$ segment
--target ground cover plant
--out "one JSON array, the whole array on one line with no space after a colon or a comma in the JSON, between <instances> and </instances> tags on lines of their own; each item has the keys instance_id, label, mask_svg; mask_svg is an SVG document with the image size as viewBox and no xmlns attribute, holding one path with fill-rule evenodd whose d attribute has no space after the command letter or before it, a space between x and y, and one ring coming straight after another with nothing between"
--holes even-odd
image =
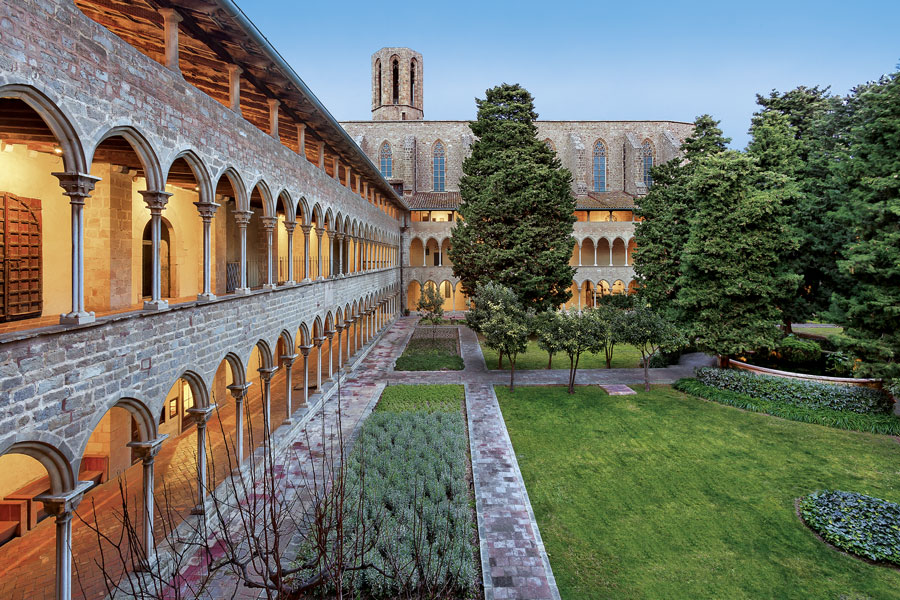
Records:
<instances>
[{"instance_id":1,"label":"ground cover plant","mask_svg":"<svg viewBox=\"0 0 900 600\"><path fill-rule=\"evenodd\" d=\"M807 495L799 501L799 508L802 519L826 540L841 549L877 562L887 562L900 565L900 505L862 494L851 492L825 490Z\"/></svg>"},{"instance_id":2,"label":"ground cover plant","mask_svg":"<svg viewBox=\"0 0 900 600\"><path fill-rule=\"evenodd\" d=\"M411 338L403 352L396 362L395 369L399 371L436 371L444 369L453 370L462 370L464 366L464 361L459 355L457 348L457 329L437 328L436 332L432 332L430 327L424 328L417 328L416 334L422 331L421 336L415 335ZM451 331L453 335L437 335L437 331L442 332Z\"/></svg>"},{"instance_id":3,"label":"ground cover plant","mask_svg":"<svg viewBox=\"0 0 900 600\"><path fill-rule=\"evenodd\" d=\"M530 339L525 351L517 356L516 370L547 369L549 354L539 347L537 339ZM641 358L640 352L632 346L625 344L616 344L611 363L611 368L638 368ZM580 356L579 369L597 369L606 368L606 360L603 352L598 353L585 353ZM482 350L488 369L497 369L498 363L498 357L497 352L487 347L479 335ZM552 369L569 369L569 359L563 354L555 354L552 363ZM502 367L503 371L509 369L508 361L504 360Z\"/></svg>"},{"instance_id":4,"label":"ground cover plant","mask_svg":"<svg viewBox=\"0 0 900 600\"><path fill-rule=\"evenodd\" d=\"M756 374L744 371L729 369L701 368L696 370L697 380L708 386L732 391L744 394L756 399L817 409L827 409L865 414L882 414L890 412L893 407L893 402L887 394L881 390L857 386L847 386Z\"/></svg>"},{"instance_id":5,"label":"ground cover plant","mask_svg":"<svg viewBox=\"0 0 900 600\"><path fill-rule=\"evenodd\" d=\"M884 413L873 413L867 414L823 408L817 408L785 402L770 401L754 398L747 394L705 385L696 379L686 377L676 382L674 387L680 391L723 404L754 412L764 413L789 420L815 424L841 429L892 435L900 435L900 418L892 414Z\"/></svg>"},{"instance_id":6,"label":"ground cover plant","mask_svg":"<svg viewBox=\"0 0 900 600\"><path fill-rule=\"evenodd\" d=\"M900 500L900 479L896 476L900 446L888 436L843 431L783 420L699 400L662 385L634 396L609 396L596 387L580 386L571 397L564 387L521 387L512 395L499 386L495 388L563 600L608 598L655 599L740 598L817 599L900 598L900 572L860 561L822 544L796 516L795 500L815 489L857 489L891 501Z\"/></svg>"},{"instance_id":7,"label":"ground cover plant","mask_svg":"<svg viewBox=\"0 0 900 600\"><path fill-rule=\"evenodd\" d=\"M378 541L365 557L370 567L347 578L354 593L362 597L385 598L474 598L478 592L477 550L469 484L467 480L468 442L462 410L463 388L458 385L410 386L387 386L374 412L364 423L348 462L346 484L350 498L365 490L365 508L348 519L367 521L366 526L379 530Z\"/></svg>"}]
</instances>

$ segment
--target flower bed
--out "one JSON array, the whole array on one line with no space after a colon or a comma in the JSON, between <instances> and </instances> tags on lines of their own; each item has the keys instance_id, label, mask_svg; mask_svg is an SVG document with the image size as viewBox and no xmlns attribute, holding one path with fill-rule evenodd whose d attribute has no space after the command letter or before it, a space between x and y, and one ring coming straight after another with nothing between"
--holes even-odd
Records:
<instances>
[{"instance_id":1,"label":"flower bed","mask_svg":"<svg viewBox=\"0 0 900 600\"><path fill-rule=\"evenodd\" d=\"M883 414L891 411L893 404L889 396L882 390L877 389L829 384L761 375L735 370L727 370L712 368L701 368L696 370L696 378L705 385L744 394L756 399L817 409L826 409L864 414Z\"/></svg>"},{"instance_id":2,"label":"flower bed","mask_svg":"<svg viewBox=\"0 0 900 600\"><path fill-rule=\"evenodd\" d=\"M390 386L386 388L374 413L366 420L348 460L346 481L348 497L366 496L362 514L350 517L367 520L367 530L379 530L377 543L364 559L373 566L353 577L353 592L364 597L384 598L407 597L472 598L479 593L478 552L467 467L469 463L466 425L461 409L464 393L461 385L437 386Z\"/></svg>"},{"instance_id":3,"label":"flower bed","mask_svg":"<svg viewBox=\"0 0 900 600\"><path fill-rule=\"evenodd\" d=\"M465 367L458 350L458 329L454 327L417 327L402 354L396 361L395 370L402 371L461 370Z\"/></svg>"},{"instance_id":4,"label":"flower bed","mask_svg":"<svg viewBox=\"0 0 900 600\"><path fill-rule=\"evenodd\" d=\"M813 407L784 402L771 401L752 397L747 394L710 386L692 378L683 378L674 384L675 389L698 397L750 411L764 413L790 420L821 425L841 429L891 435L900 435L900 418L890 414L867 414Z\"/></svg>"},{"instance_id":5,"label":"flower bed","mask_svg":"<svg viewBox=\"0 0 900 600\"><path fill-rule=\"evenodd\" d=\"M850 553L878 562L884 562L900 565L900 505L866 495L850 492L825 490L803 497L799 503L800 515L806 524L831 544Z\"/></svg>"}]
</instances>

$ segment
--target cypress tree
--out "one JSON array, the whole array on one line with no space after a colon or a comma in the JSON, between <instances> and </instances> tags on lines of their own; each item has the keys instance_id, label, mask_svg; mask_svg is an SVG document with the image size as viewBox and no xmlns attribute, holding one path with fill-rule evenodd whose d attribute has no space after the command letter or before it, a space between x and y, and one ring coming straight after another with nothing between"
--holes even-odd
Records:
<instances>
[{"instance_id":1,"label":"cypress tree","mask_svg":"<svg viewBox=\"0 0 900 600\"><path fill-rule=\"evenodd\" d=\"M462 200L459 211L461 216L452 231L450 255L455 276L461 280L464 291L471 297L479 284L493 280L513 290L524 306L537 312L558 307L569 299L574 270L569 264L574 242L572 237L575 203L570 187L571 175L561 164L554 152L538 139L534 121L537 117L531 94L519 85L503 84L486 91L486 99L477 99L477 120L469 124L477 140L471 147L471 154L464 161L460 189Z\"/></svg>"}]
</instances>

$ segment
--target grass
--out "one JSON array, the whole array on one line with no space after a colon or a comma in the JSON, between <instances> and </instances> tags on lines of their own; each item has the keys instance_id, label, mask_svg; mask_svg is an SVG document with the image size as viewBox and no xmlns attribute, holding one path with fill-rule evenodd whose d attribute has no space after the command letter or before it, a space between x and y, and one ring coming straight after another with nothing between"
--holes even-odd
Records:
<instances>
[{"instance_id":1,"label":"grass","mask_svg":"<svg viewBox=\"0 0 900 600\"><path fill-rule=\"evenodd\" d=\"M548 361L548 354L538 346L537 341L530 340L525 353L517 356L516 370L541 369L546 369ZM641 356L639 351L632 346L623 344L615 347L611 364L612 368L638 368ZM606 368L605 354L583 354L579 361L578 369L595 369ZM498 358L497 352L487 347L481 336L478 336L488 369L496 370ZM563 354L557 354L553 356L552 369L569 369L569 357ZM503 370L509 370L508 360L504 357Z\"/></svg>"},{"instance_id":2,"label":"grass","mask_svg":"<svg viewBox=\"0 0 900 600\"><path fill-rule=\"evenodd\" d=\"M860 492L895 502L900 498L900 444L886 436L837 430L739 410L684 395L667 386L655 386L649 393L611 397L596 387L581 387L573 397L558 387L521 387L512 394L500 386L496 391L563 599L574 600L605 598L640 599L865 599L900 598L900 572L843 555L820 541L795 515L794 500L818 489L837 489Z\"/></svg>"},{"instance_id":3,"label":"grass","mask_svg":"<svg viewBox=\"0 0 900 600\"><path fill-rule=\"evenodd\" d=\"M402 371L438 371L443 369L454 370L463 370L464 362L457 352L456 339L442 338L420 338L410 340L402 355L396 361L395 370Z\"/></svg>"},{"instance_id":4,"label":"grass","mask_svg":"<svg viewBox=\"0 0 900 600\"><path fill-rule=\"evenodd\" d=\"M452 412L460 410L465 394L463 386L454 384L443 385L435 384L433 385L388 385L383 391L375 410L377 412L385 411L398 412L425 411L432 412Z\"/></svg>"}]
</instances>

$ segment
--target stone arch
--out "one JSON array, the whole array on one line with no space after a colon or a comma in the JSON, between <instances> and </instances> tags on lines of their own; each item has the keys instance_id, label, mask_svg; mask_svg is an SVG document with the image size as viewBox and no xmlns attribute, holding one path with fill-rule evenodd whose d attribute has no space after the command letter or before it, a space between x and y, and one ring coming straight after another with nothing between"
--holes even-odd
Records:
<instances>
[{"instance_id":1,"label":"stone arch","mask_svg":"<svg viewBox=\"0 0 900 600\"><path fill-rule=\"evenodd\" d=\"M287 329L283 329L279 335L279 340L283 343L285 348L289 351L290 355L294 353L295 346L294 337Z\"/></svg>"},{"instance_id":2,"label":"stone arch","mask_svg":"<svg viewBox=\"0 0 900 600\"><path fill-rule=\"evenodd\" d=\"M232 167L226 167L215 180L213 190L217 189L222 178L226 177L232 189L236 195L235 201L237 209L243 211L249 210L249 196L247 192L247 188L240 174Z\"/></svg>"},{"instance_id":3,"label":"stone arch","mask_svg":"<svg viewBox=\"0 0 900 600\"><path fill-rule=\"evenodd\" d=\"M300 196L297 201L294 209L295 219L299 220L303 224L308 226L311 222L311 218L309 204L305 196Z\"/></svg>"},{"instance_id":4,"label":"stone arch","mask_svg":"<svg viewBox=\"0 0 900 600\"><path fill-rule=\"evenodd\" d=\"M23 102L37 114L54 135L62 150L63 165L67 172L87 173L89 164L86 159L81 141L69 119L62 109L43 92L32 86L23 84L10 84L0 86L0 98L14 99Z\"/></svg>"},{"instance_id":5,"label":"stone arch","mask_svg":"<svg viewBox=\"0 0 900 600\"><path fill-rule=\"evenodd\" d=\"M195 406L205 408L210 406L210 400L209 389L204 379L193 370L186 370L175 380L183 379L187 382L191 389L194 399Z\"/></svg>"},{"instance_id":6,"label":"stone arch","mask_svg":"<svg viewBox=\"0 0 900 600\"><path fill-rule=\"evenodd\" d=\"M286 189L282 189L276 197L275 212L277 214L279 205L283 213L286 222L296 221L296 213L295 211L296 203L292 201L290 194Z\"/></svg>"},{"instance_id":7,"label":"stone arch","mask_svg":"<svg viewBox=\"0 0 900 600\"><path fill-rule=\"evenodd\" d=\"M312 343L312 338L309 326L306 323L302 322L298 328L298 345L303 346L310 346Z\"/></svg>"},{"instance_id":8,"label":"stone arch","mask_svg":"<svg viewBox=\"0 0 900 600\"><path fill-rule=\"evenodd\" d=\"M254 190L258 190L262 200L263 216L268 217L275 215L275 206L274 199L268 185L264 179L260 178L249 188L250 190L247 198L252 198L253 192Z\"/></svg>"},{"instance_id":9,"label":"stone arch","mask_svg":"<svg viewBox=\"0 0 900 600\"><path fill-rule=\"evenodd\" d=\"M37 460L46 469L50 483L50 494L55 495L61 495L74 490L77 484L77 479L71 454L67 448L63 450L63 446L46 441L32 440L21 440L14 443L2 451L0 455L13 454L21 454Z\"/></svg>"},{"instance_id":10,"label":"stone arch","mask_svg":"<svg viewBox=\"0 0 900 600\"><path fill-rule=\"evenodd\" d=\"M627 251L625 241L622 237L616 237L612 243L612 266L627 266Z\"/></svg>"},{"instance_id":11,"label":"stone arch","mask_svg":"<svg viewBox=\"0 0 900 600\"><path fill-rule=\"evenodd\" d=\"M274 367L274 362L273 353L270 345L267 341L260 339L256 342L255 347L259 350L260 358L260 367L265 368L270 368Z\"/></svg>"},{"instance_id":12,"label":"stone arch","mask_svg":"<svg viewBox=\"0 0 900 600\"><path fill-rule=\"evenodd\" d=\"M177 160L183 159L191 169L198 184L199 189L198 193L200 202L210 202L214 201L214 189L210 175L206 166L197 154L192 149L186 149L176 154L168 164L163 172L166 178L164 182L166 184L172 167Z\"/></svg>"},{"instance_id":13,"label":"stone arch","mask_svg":"<svg viewBox=\"0 0 900 600\"><path fill-rule=\"evenodd\" d=\"M130 125L121 125L110 128L97 138L95 145L86 156L88 165L92 164L97 149L107 140L114 137L120 137L126 140L139 159L143 167L147 189L153 191L163 191L165 187L165 178L157 154L142 133Z\"/></svg>"}]
</instances>

